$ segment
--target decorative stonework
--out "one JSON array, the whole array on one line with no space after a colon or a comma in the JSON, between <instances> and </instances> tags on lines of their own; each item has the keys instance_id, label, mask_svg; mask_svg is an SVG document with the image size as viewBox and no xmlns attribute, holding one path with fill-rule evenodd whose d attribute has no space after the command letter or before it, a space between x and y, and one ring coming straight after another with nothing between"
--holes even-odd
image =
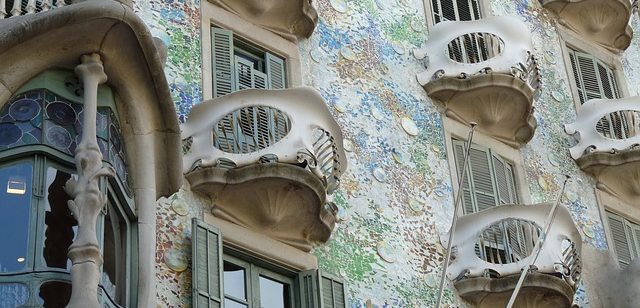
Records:
<instances>
[{"instance_id":1,"label":"decorative stonework","mask_svg":"<svg viewBox=\"0 0 640 308\"><path fill-rule=\"evenodd\" d=\"M540 80L537 61L532 52L532 46L529 31L523 23L513 17L493 17L475 21L448 22L435 25L425 47L415 51L416 57L425 61L426 70L416 77L429 96L439 104L445 115L463 123L478 122L478 129L505 143L518 148L533 138L537 123L533 115L533 103L539 94Z\"/></svg>"},{"instance_id":2,"label":"decorative stonework","mask_svg":"<svg viewBox=\"0 0 640 308\"><path fill-rule=\"evenodd\" d=\"M633 34L632 28L628 25L633 9L632 1L628 0L539 0L544 7L556 13L559 18L559 22L575 31L581 35L613 51L618 51L627 49L630 45Z\"/></svg>"},{"instance_id":3,"label":"decorative stonework","mask_svg":"<svg viewBox=\"0 0 640 308\"><path fill-rule=\"evenodd\" d=\"M65 191L74 198L68 202L71 212L78 222L77 236L69 248L68 256L72 262L71 272L72 286L72 293L70 301L67 307L99 307L97 292L98 285L100 278L100 268L103 262L99 244L97 239L96 226L97 217L106 205L106 195L102 193L99 185L102 177L115 177L115 170L111 167L102 167L102 155L97 142L96 133L97 95L98 84L105 83L107 79L99 54L82 56L82 63L76 67L76 73L83 82L84 91L83 131L81 140L76 149L75 158L78 175L78 179L69 179L65 186Z\"/></svg>"},{"instance_id":4,"label":"decorative stonework","mask_svg":"<svg viewBox=\"0 0 640 308\"><path fill-rule=\"evenodd\" d=\"M298 39L310 37L316 26L318 19L318 15L310 0L250 0L246 1L226 0L210 0L208 1L238 15L248 21L261 26L286 38L294 41Z\"/></svg>"},{"instance_id":5,"label":"decorative stonework","mask_svg":"<svg viewBox=\"0 0 640 308\"><path fill-rule=\"evenodd\" d=\"M309 251L315 244L327 241L335 224L337 208L333 204L330 196L339 184L339 178L347 164L342 144L342 133L321 96L313 88L304 87L286 90L243 90L194 106L188 120L182 127L183 140L189 145L183 160L184 172L192 190L211 196L214 204L212 213L217 217L264 234L305 251Z\"/></svg>"},{"instance_id":6,"label":"decorative stonework","mask_svg":"<svg viewBox=\"0 0 640 308\"><path fill-rule=\"evenodd\" d=\"M548 203L533 205L502 205L461 217L458 221L454 238L452 260L447 272L447 278L455 281L455 285L462 297L482 307L491 307L504 306L508 300L520 274L521 270L535 255L528 248L528 253L520 254L514 262L495 262L494 258L499 259L501 254L496 252L494 256L486 256L482 259L476 254L477 245L482 245L485 255L489 251L502 251L505 255L509 254L518 255L517 251L525 251L528 245L533 245L536 236L545 236L546 240L536 260L534 272L526 280L518 301L528 307L550 307L545 305L555 303L561 305L556 307L570 307L574 292L581 275L581 252L582 240L567 208L563 206L559 206L548 234L541 234L530 227L532 223L538 226L544 226L547 217L553 205ZM504 242L494 247L478 238L490 227L508 219L532 222L522 226L512 225L505 226L502 230L494 229L494 235L506 233ZM541 301L540 294L545 294L545 299Z\"/></svg>"},{"instance_id":7,"label":"decorative stonework","mask_svg":"<svg viewBox=\"0 0 640 308\"><path fill-rule=\"evenodd\" d=\"M575 160L582 170L589 172L598 180L599 187L634 205L639 205L640 195L640 134L638 134L639 124L636 115L640 109L638 105L640 97L631 97L613 100L603 99L591 100L582 105L578 112L576 122L564 126L567 134L572 135L577 139L578 143L570 149L571 156ZM612 125L620 126L617 118L609 118L610 122L603 125L598 125L602 118L611 117L611 114L626 117L625 125L618 129L626 138L619 138L607 137L597 130L602 130L601 126L607 129Z\"/></svg>"}]
</instances>

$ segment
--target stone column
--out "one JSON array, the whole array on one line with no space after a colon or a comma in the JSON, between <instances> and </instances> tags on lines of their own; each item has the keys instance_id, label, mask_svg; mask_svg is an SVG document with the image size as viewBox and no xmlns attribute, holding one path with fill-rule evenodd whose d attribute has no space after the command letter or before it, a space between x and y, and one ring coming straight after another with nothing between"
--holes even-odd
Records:
<instances>
[{"instance_id":1,"label":"stone column","mask_svg":"<svg viewBox=\"0 0 640 308\"><path fill-rule=\"evenodd\" d=\"M75 72L83 82L84 92L83 127L81 140L76 149L75 156L78 179L70 179L66 184L65 189L74 199L69 201L68 205L78 223L77 237L69 248L68 255L72 263L71 273L72 287L72 293L70 301L67 307L81 308L88 308L99 307L97 292L100 276L100 268L103 262L96 232L96 225L97 217L106 204L107 197L100 191L99 182L103 176L113 177L115 173L112 167L103 167L101 154L96 137L97 91L99 84L106 82L107 78L99 54L83 55L80 64L75 68Z\"/></svg>"}]
</instances>

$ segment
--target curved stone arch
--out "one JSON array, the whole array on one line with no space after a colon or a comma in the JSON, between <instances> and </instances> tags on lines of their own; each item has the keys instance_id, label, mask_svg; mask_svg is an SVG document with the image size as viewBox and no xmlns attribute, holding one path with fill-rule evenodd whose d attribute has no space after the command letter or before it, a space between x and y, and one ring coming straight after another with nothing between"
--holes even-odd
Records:
<instances>
[{"instance_id":1,"label":"curved stone arch","mask_svg":"<svg viewBox=\"0 0 640 308\"><path fill-rule=\"evenodd\" d=\"M138 225L140 241L139 256L140 260L152 260L155 256L155 200L160 196L165 196L177 191L181 183L180 133L176 114L164 73L161 56L148 29L130 8L116 1L83 1L47 12L15 17L0 22L0 108L24 84L42 72L52 68L74 69L82 55L96 53L101 55L109 84L116 95L118 115L127 152L138 214ZM153 262L139 262L138 307L155 307L155 271Z\"/></svg>"}]
</instances>

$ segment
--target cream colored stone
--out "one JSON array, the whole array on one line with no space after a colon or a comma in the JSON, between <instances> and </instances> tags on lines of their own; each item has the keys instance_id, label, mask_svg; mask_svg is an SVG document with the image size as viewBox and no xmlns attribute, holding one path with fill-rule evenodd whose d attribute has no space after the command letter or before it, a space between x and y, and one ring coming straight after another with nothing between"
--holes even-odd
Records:
<instances>
[{"instance_id":1,"label":"cream colored stone","mask_svg":"<svg viewBox=\"0 0 640 308\"><path fill-rule=\"evenodd\" d=\"M293 41L297 39L310 37L314 30L318 20L318 15L310 0L248 0L244 1L228 0L207 0L210 2L238 15L247 21L256 24Z\"/></svg>"},{"instance_id":2,"label":"cream colored stone","mask_svg":"<svg viewBox=\"0 0 640 308\"><path fill-rule=\"evenodd\" d=\"M282 243L260 233L249 230L216 217L206 212L203 220L219 228L222 234L225 248L229 248L242 251L259 258L296 271L315 269L318 267L316 257L310 253L301 251L290 246Z\"/></svg>"},{"instance_id":3,"label":"cream colored stone","mask_svg":"<svg viewBox=\"0 0 640 308\"><path fill-rule=\"evenodd\" d=\"M525 144L533 137L537 124L533 112L533 103L539 93L540 83L537 60L532 54L533 49L529 30L521 21L512 17L503 16L487 18L475 21L463 21L440 23L434 26L425 47L414 52L417 59L424 59L426 70L416 76L418 81L446 116L465 124L472 122L478 123L477 129L510 146L518 148ZM447 51L450 42L464 35L470 35L471 28L486 46L487 50L492 50L496 54L486 59L478 59L469 63L457 62L451 59Z\"/></svg>"},{"instance_id":4,"label":"cream colored stone","mask_svg":"<svg viewBox=\"0 0 640 308\"><path fill-rule=\"evenodd\" d=\"M628 48L630 44L633 34L632 28L628 25L632 12L632 5L630 0L540 0L541 4L558 15L559 22L564 25L580 34L582 38L587 38L596 43L610 50L619 52Z\"/></svg>"},{"instance_id":5,"label":"cream colored stone","mask_svg":"<svg viewBox=\"0 0 640 308\"><path fill-rule=\"evenodd\" d=\"M25 83L43 71L52 68L74 68L82 54L99 53L104 63L105 72L109 77L109 83L116 95L116 102L133 184L139 221L139 260L155 260L155 201L157 197L175 192L181 184L180 136L177 118L162 66L162 61L149 31L143 23L128 6L115 1L103 1L91 0L78 2L43 13L14 17L0 21L0 106ZM155 271L153 262L139 262L138 307L155 307Z\"/></svg>"}]
</instances>

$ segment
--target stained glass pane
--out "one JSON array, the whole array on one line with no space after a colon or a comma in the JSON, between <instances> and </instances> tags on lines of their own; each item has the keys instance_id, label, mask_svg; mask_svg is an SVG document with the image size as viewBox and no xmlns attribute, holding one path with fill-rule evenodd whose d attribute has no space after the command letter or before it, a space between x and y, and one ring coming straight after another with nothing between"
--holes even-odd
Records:
<instances>
[{"instance_id":1,"label":"stained glass pane","mask_svg":"<svg viewBox=\"0 0 640 308\"><path fill-rule=\"evenodd\" d=\"M15 272L24 270L27 264L28 252L30 211L32 196L32 179L33 167L31 162L25 162L7 166L0 168L0 272Z\"/></svg>"}]
</instances>

